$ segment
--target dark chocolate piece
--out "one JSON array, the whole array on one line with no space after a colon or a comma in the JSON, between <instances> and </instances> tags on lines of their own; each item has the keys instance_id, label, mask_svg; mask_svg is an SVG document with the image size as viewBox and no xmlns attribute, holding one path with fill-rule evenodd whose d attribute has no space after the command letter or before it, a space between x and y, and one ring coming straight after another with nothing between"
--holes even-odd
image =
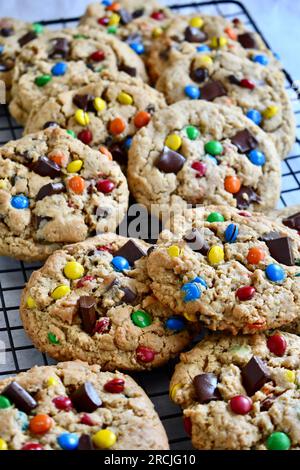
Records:
<instances>
[{"instance_id":1,"label":"dark chocolate piece","mask_svg":"<svg viewBox=\"0 0 300 470\"><path fill-rule=\"evenodd\" d=\"M134 304L137 298L137 294L130 289L131 288L126 287L122 287L122 289L120 289L124 292L124 296L122 297L122 301L127 304L131 305L135 305Z\"/></svg>"},{"instance_id":2,"label":"dark chocolate piece","mask_svg":"<svg viewBox=\"0 0 300 470\"><path fill-rule=\"evenodd\" d=\"M158 158L155 163L155 166L161 171L165 173L172 173L177 174L182 168L186 161L186 160L182 155L175 151L168 148L169 147L164 147L164 149L162 153Z\"/></svg>"},{"instance_id":3,"label":"dark chocolate piece","mask_svg":"<svg viewBox=\"0 0 300 470\"><path fill-rule=\"evenodd\" d=\"M200 68L192 69L190 75L190 76L192 80L198 83L201 83L205 81L208 77L208 70L204 68L198 67Z\"/></svg>"},{"instance_id":4,"label":"dark chocolate piece","mask_svg":"<svg viewBox=\"0 0 300 470\"><path fill-rule=\"evenodd\" d=\"M252 150L258 147L258 143L254 136L246 129L243 130L238 132L231 139L232 144L234 144L238 149L241 153L247 153Z\"/></svg>"},{"instance_id":5,"label":"dark chocolate piece","mask_svg":"<svg viewBox=\"0 0 300 470\"><path fill-rule=\"evenodd\" d=\"M193 228L185 234L183 238L187 242L189 246L193 251L198 252L205 256L208 254L209 248L209 247L206 241L202 235L197 229Z\"/></svg>"},{"instance_id":6,"label":"dark chocolate piece","mask_svg":"<svg viewBox=\"0 0 300 470\"><path fill-rule=\"evenodd\" d=\"M0 35L4 37L8 37L13 35L14 33L14 28L12 27L5 27L0 29Z\"/></svg>"},{"instance_id":7,"label":"dark chocolate piece","mask_svg":"<svg viewBox=\"0 0 300 470\"><path fill-rule=\"evenodd\" d=\"M77 450L95 450L91 437L87 434L82 434L79 439Z\"/></svg>"},{"instance_id":8,"label":"dark chocolate piece","mask_svg":"<svg viewBox=\"0 0 300 470\"><path fill-rule=\"evenodd\" d=\"M120 64L118 68L119 68L119 71L122 71L126 73L132 77L136 77L137 75L137 71L135 67L132 67L127 65L123 63L124 64Z\"/></svg>"},{"instance_id":9,"label":"dark chocolate piece","mask_svg":"<svg viewBox=\"0 0 300 470\"><path fill-rule=\"evenodd\" d=\"M90 382L86 382L80 386L76 391L71 394L70 398L72 402L75 409L79 412L84 412L91 413L93 412L102 405L102 401L99 396L92 383Z\"/></svg>"},{"instance_id":10,"label":"dark chocolate piece","mask_svg":"<svg viewBox=\"0 0 300 470\"><path fill-rule=\"evenodd\" d=\"M43 198L57 194L60 194L66 191L65 185L63 183L59 182L57 183L49 183L45 185L41 188L36 196L36 201L42 200Z\"/></svg>"},{"instance_id":11,"label":"dark chocolate piece","mask_svg":"<svg viewBox=\"0 0 300 470\"><path fill-rule=\"evenodd\" d=\"M61 173L61 169L59 165L58 165L47 157L45 156L41 156L37 161L32 163L30 166L30 170L43 177L47 176L53 178L59 177Z\"/></svg>"},{"instance_id":12,"label":"dark chocolate piece","mask_svg":"<svg viewBox=\"0 0 300 470\"><path fill-rule=\"evenodd\" d=\"M201 92L200 98L205 100L210 101L214 100L215 98L227 95L227 93L221 81L210 81L200 88L200 92Z\"/></svg>"},{"instance_id":13,"label":"dark chocolate piece","mask_svg":"<svg viewBox=\"0 0 300 470\"><path fill-rule=\"evenodd\" d=\"M284 225L292 229L294 229L298 231L300 231L300 212L283 219L282 222Z\"/></svg>"},{"instance_id":14,"label":"dark chocolate piece","mask_svg":"<svg viewBox=\"0 0 300 470\"><path fill-rule=\"evenodd\" d=\"M68 56L70 47L69 41L65 38L57 38L53 40L53 46L51 51L49 55L50 58L59 58L57 57L65 58Z\"/></svg>"},{"instance_id":15,"label":"dark chocolate piece","mask_svg":"<svg viewBox=\"0 0 300 470\"><path fill-rule=\"evenodd\" d=\"M252 203L260 203L261 199L259 195L255 192L255 190L251 187L242 186L238 193L235 193L234 196L237 202L237 208L240 209L247 209L250 205Z\"/></svg>"},{"instance_id":16,"label":"dark chocolate piece","mask_svg":"<svg viewBox=\"0 0 300 470\"><path fill-rule=\"evenodd\" d=\"M120 21L122 25L126 25L132 21L133 17L131 13L127 10L124 8L122 8L118 10L118 14L120 17Z\"/></svg>"},{"instance_id":17,"label":"dark chocolate piece","mask_svg":"<svg viewBox=\"0 0 300 470\"><path fill-rule=\"evenodd\" d=\"M94 98L95 97L89 94L81 95L78 94L73 97L73 104L79 108L85 111L95 111L95 109L93 105Z\"/></svg>"},{"instance_id":18,"label":"dark chocolate piece","mask_svg":"<svg viewBox=\"0 0 300 470\"><path fill-rule=\"evenodd\" d=\"M211 373L206 373L195 376L193 380L193 383L198 401L202 404L208 403L211 401L220 399L220 395L218 391L217 386L218 381L217 376Z\"/></svg>"},{"instance_id":19,"label":"dark chocolate piece","mask_svg":"<svg viewBox=\"0 0 300 470\"><path fill-rule=\"evenodd\" d=\"M18 42L21 48L22 47L25 45L38 37L36 33L33 31L31 31L27 33L20 38L19 38Z\"/></svg>"},{"instance_id":20,"label":"dark chocolate piece","mask_svg":"<svg viewBox=\"0 0 300 470\"><path fill-rule=\"evenodd\" d=\"M279 263L283 264L287 266L291 266L295 265L295 261L293 252L292 247L292 240L288 237L278 237L280 238L270 239L265 241L265 242L269 249L271 256Z\"/></svg>"},{"instance_id":21,"label":"dark chocolate piece","mask_svg":"<svg viewBox=\"0 0 300 470\"><path fill-rule=\"evenodd\" d=\"M198 28L194 28L194 27L189 26L185 29L184 36L186 41L193 43L199 43L203 42L207 40L207 34Z\"/></svg>"},{"instance_id":22,"label":"dark chocolate piece","mask_svg":"<svg viewBox=\"0 0 300 470\"><path fill-rule=\"evenodd\" d=\"M247 394L250 396L254 395L257 391L261 389L264 384L270 380L269 370L264 363L260 358L256 356L252 356L248 363L243 367L241 372L242 376L242 381L243 385L246 390Z\"/></svg>"},{"instance_id":23,"label":"dark chocolate piece","mask_svg":"<svg viewBox=\"0 0 300 470\"><path fill-rule=\"evenodd\" d=\"M81 296L78 301L79 315L82 321L82 330L91 335L93 331L96 323L97 318L95 308L96 304L96 301L94 297L90 296Z\"/></svg>"},{"instance_id":24,"label":"dark chocolate piece","mask_svg":"<svg viewBox=\"0 0 300 470\"><path fill-rule=\"evenodd\" d=\"M8 398L19 410L29 414L37 407L37 403L35 399L21 386L17 382L13 381L2 391L2 395Z\"/></svg>"},{"instance_id":25,"label":"dark chocolate piece","mask_svg":"<svg viewBox=\"0 0 300 470\"><path fill-rule=\"evenodd\" d=\"M146 251L140 246L132 240L130 240L124 245L116 252L114 254L115 257L118 256L124 257L129 263L132 267L134 265L135 261L147 255Z\"/></svg>"},{"instance_id":26,"label":"dark chocolate piece","mask_svg":"<svg viewBox=\"0 0 300 470\"><path fill-rule=\"evenodd\" d=\"M244 48L249 49L255 49L257 48L257 44L253 35L251 32L248 32L238 35L238 40L239 42Z\"/></svg>"}]
</instances>

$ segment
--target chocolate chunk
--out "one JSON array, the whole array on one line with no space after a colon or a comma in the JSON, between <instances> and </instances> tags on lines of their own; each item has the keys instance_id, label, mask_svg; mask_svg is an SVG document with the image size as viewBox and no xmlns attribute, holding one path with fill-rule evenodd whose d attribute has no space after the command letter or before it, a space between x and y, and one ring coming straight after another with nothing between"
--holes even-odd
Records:
<instances>
[{"instance_id":1,"label":"chocolate chunk","mask_svg":"<svg viewBox=\"0 0 300 470\"><path fill-rule=\"evenodd\" d=\"M249 49L255 49L257 48L257 44L254 37L252 33L248 32L238 35L238 40L239 42L244 48Z\"/></svg>"},{"instance_id":2,"label":"chocolate chunk","mask_svg":"<svg viewBox=\"0 0 300 470\"><path fill-rule=\"evenodd\" d=\"M5 28L1 28L0 33L1 36L6 37L12 36L14 33L14 29L11 27L3 27Z\"/></svg>"},{"instance_id":3,"label":"chocolate chunk","mask_svg":"<svg viewBox=\"0 0 300 470\"><path fill-rule=\"evenodd\" d=\"M122 165L126 164L128 159L128 154L126 150L123 147L121 143L113 143L109 148L110 151L113 157L113 160Z\"/></svg>"},{"instance_id":4,"label":"chocolate chunk","mask_svg":"<svg viewBox=\"0 0 300 470\"><path fill-rule=\"evenodd\" d=\"M207 34L198 28L194 28L194 27L189 26L185 29L184 36L186 41L193 43L199 43L203 42L207 40Z\"/></svg>"},{"instance_id":5,"label":"chocolate chunk","mask_svg":"<svg viewBox=\"0 0 300 470\"><path fill-rule=\"evenodd\" d=\"M71 394L70 398L72 402L75 409L79 412L84 412L91 413L93 412L102 405L102 401L99 396L92 383L90 382L86 382L80 386L76 391Z\"/></svg>"},{"instance_id":6,"label":"chocolate chunk","mask_svg":"<svg viewBox=\"0 0 300 470\"><path fill-rule=\"evenodd\" d=\"M19 38L18 42L21 47L22 47L31 41L37 38L38 37L36 33L33 31L31 31L27 33L20 38Z\"/></svg>"},{"instance_id":7,"label":"chocolate chunk","mask_svg":"<svg viewBox=\"0 0 300 470\"><path fill-rule=\"evenodd\" d=\"M200 89L201 93L200 98L209 101L211 101L218 97L225 96L227 93L223 85L220 81L211 81L207 83L201 88Z\"/></svg>"},{"instance_id":8,"label":"chocolate chunk","mask_svg":"<svg viewBox=\"0 0 300 470\"><path fill-rule=\"evenodd\" d=\"M120 17L120 21L122 25L125 25L131 22L133 18L132 14L127 10L123 8L122 8L118 10L118 14Z\"/></svg>"},{"instance_id":9,"label":"chocolate chunk","mask_svg":"<svg viewBox=\"0 0 300 470\"><path fill-rule=\"evenodd\" d=\"M137 298L137 294L131 290L131 289L127 287L124 287L121 289L124 293L124 295L122 299L123 302L130 305L133 305Z\"/></svg>"},{"instance_id":10,"label":"chocolate chunk","mask_svg":"<svg viewBox=\"0 0 300 470\"><path fill-rule=\"evenodd\" d=\"M147 256L151 256L149 255L155 250L156 246L157 245L154 245L150 247L147 251Z\"/></svg>"},{"instance_id":11,"label":"chocolate chunk","mask_svg":"<svg viewBox=\"0 0 300 470\"><path fill-rule=\"evenodd\" d=\"M61 169L59 165L52 161L47 157L45 156L41 156L37 161L32 163L30 166L30 170L41 176L48 176L52 178L54 178L59 177L61 173Z\"/></svg>"},{"instance_id":12,"label":"chocolate chunk","mask_svg":"<svg viewBox=\"0 0 300 470\"><path fill-rule=\"evenodd\" d=\"M60 127L58 123L54 121L48 121L43 125L43 129L46 129L52 127L52 128L56 127L56 128Z\"/></svg>"},{"instance_id":13,"label":"chocolate chunk","mask_svg":"<svg viewBox=\"0 0 300 470\"><path fill-rule=\"evenodd\" d=\"M282 222L284 225L292 229L294 229L300 231L300 212L283 219Z\"/></svg>"},{"instance_id":14,"label":"chocolate chunk","mask_svg":"<svg viewBox=\"0 0 300 470\"><path fill-rule=\"evenodd\" d=\"M281 236L281 234L279 232L273 231L272 232L266 233L259 237L259 240L262 241L266 242L270 240L274 240L280 238Z\"/></svg>"},{"instance_id":15,"label":"chocolate chunk","mask_svg":"<svg viewBox=\"0 0 300 470\"><path fill-rule=\"evenodd\" d=\"M231 84L240 85L240 80L238 79L233 75L229 75L228 78L228 79Z\"/></svg>"},{"instance_id":16,"label":"chocolate chunk","mask_svg":"<svg viewBox=\"0 0 300 470\"><path fill-rule=\"evenodd\" d=\"M250 396L254 395L257 391L261 389L264 384L270 380L269 370L260 358L254 355L244 367L243 367L241 372L242 376L242 381L243 385L246 390L247 394Z\"/></svg>"},{"instance_id":17,"label":"chocolate chunk","mask_svg":"<svg viewBox=\"0 0 300 470\"><path fill-rule=\"evenodd\" d=\"M193 228L184 235L183 239L187 242L189 246L193 251L198 252L205 256L208 254L209 248L209 247L206 241L202 235L197 229Z\"/></svg>"},{"instance_id":18,"label":"chocolate chunk","mask_svg":"<svg viewBox=\"0 0 300 470\"><path fill-rule=\"evenodd\" d=\"M43 198L57 194L60 194L66 191L65 185L63 183L59 182L57 183L51 183L47 184L42 187L41 188L36 196L36 201L42 200Z\"/></svg>"},{"instance_id":19,"label":"chocolate chunk","mask_svg":"<svg viewBox=\"0 0 300 470\"><path fill-rule=\"evenodd\" d=\"M94 297L90 296L81 296L78 301L79 315L82 321L82 330L91 335L93 331L96 323L97 318L95 308L96 304L96 301Z\"/></svg>"},{"instance_id":20,"label":"chocolate chunk","mask_svg":"<svg viewBox=\"0 0 300 470\"><path fill-rule=\"evenodd\" d=\"M138 8L140 9L136 9L132 14L132 17L135 19L140 17L144 15L144 10L145 12L144 8Z\"/></svg>"},{"instance_id":21,"label":"chocolate chunk","mask_svg":"<svg viewBox=\"0 0 300 470\"><path fill-rule=\"evenodd\" d=\"M8 398L19 410L29 414L33 409L37 407L37 403L35 399L21 386L17 383L13 381L2 391L2 395Z\"/></svg>"},{"instance_id":22,"label":"chocolate chunk","mask_svg":"<svg viewBox=\"0 0 300 470\"><path fill-rule=\"evenodd\" d=\"M65 58L68 56L70 47L69 41L65 38L57 38L53 40L53 46L51 51L49 55L50 58Z\"/></svg>"},{"instance_id":23,"label":"chocolate chunk","mask_svg":"<svg viewBox=\"0 0 300 470\"><path fill-rule=\"evenodd\" d=\"M260 203L261 199L259 195L255 192L255 190L251 187L242 186L238 193L233 194L237 202L237 208L240 209L247 209L250 205L252 203Z\"/></svg>"},{"instance_id":24,"label":"chocolate chunk","mask_svg":"<svg viewBox=\"0 0 300 470\"><path fill-rule=\"evenodd\" d=\"M43 224L43 226L51 220L53 220L49 217L44 217L36 216L35 219L35 225L37 230L41 229Z\"/></svg>"},{"instance_id":25,"label":"chocolate chunk","mask_svg":"<svg viewBox=\"0 0 300 470\"><path fill-rule=\"evenodd\" d=\"M208 403L211 401L220 399L220 395L218 391L217 386L218 381L217 376L211 373L204 373L206 374L201 374L194 377L193 383L198 401L202 404Z\"/></svg>"},{"instance_id":26,"label":"chocolate chunk","mask_svg":"<svg viewBox=\"0 0 300 470\"><path fill-rule=\"evenodd\" d=\"M269 249L271 256L279 263L283 264L287 266L291 266L295 265L295 261L294 256L292 249L292 240L288 237L279 237L279 238L267 240L265 242Z\"/></svg>"},{"instance_id":27,"label":"chocolate chunk","mask_svg":"<svg viewBox=\"0 0 300 470\"><path fill-rule=\"evenodd\" d=\"M243 130L238 132L231 138L232 145L233 143L238 149L241 153L246 153L254 149L258 146L258 143L254 136L246 129Z\"/></svg>"},{"instance_id":28,"label":"chocolate chunk","mask_svg":"<svg viewBox=\"0 0 300 470\"><path fill-rule=\"evenodd\" d=\"M95 111L95 109L93 105L94 98L95 97L89 94L81 95L78 94L73 97L73 104L79 108L85 111Z\"/></svg>"},{"instance_id":29,"label":"chocolate chunk","mask_svg":"<svg viewBox=\"0 0 300 470\"><path fill-rule=\"evenodd\" d=\"M137 71L135 67L131 67L123 63L124 64L120 64L118 68L119 68L119 71L122 71L126 73L132 77L136 77L137 75Z\"/></svg>"},{"instance_id":30,"label":"chocolate chunk","mask_svg":"<svg viewBox=\"0 0 300 470\"><path fill-rule=\"evenodd\" d=\"M87 434L84 434L80 436L78 445L77 450L95 450L91 437Z\"/></svg>"},{"instance_id":31,"label":"chocolate chunk","mask_svg":"<svg viewBox=\"0 0 300 470\"><path fill-rule=\"evenodd\" d=\"M168 148L169 147L164 147L164 149L162 153L158 158L155 163L155 166L161 171L165 173L172 173L176 174L180 171L184 164L185 164L186 160L182 155L175 151Z\"/></svg>"},{"instance_id":32,"label":"chocolate chunk","mask_svg":"<svg viewBox=\"0 0 300 470\"><path fill-rule=\"evenodd\" d=\"M114 253L114 257L119 256L123 257L129 262L132 267L136 261L143 257L147 255L146 251L132 240L129 240L126 244L121 247L118 251Z\"/></svg>"},{"instance_id":33,"label":"chocolate chunk","mask_svg":"<svg viewBox=\"0 0 300 470\"><path fill-rule=\"evenodd\" d=\"M268 397L261 402L260 407L260 411L268 411L270 409L274 402L276 398L275 396L270 396L272 397Z\"/></svg>"},{"instance_id":34,"label":"chocolate chunk","mask_svg":"<svg viewBox=\"0 0 300 470\"><path fill-rule=\"evenodd\" d=\"M193 70L191 70L190 76L192 80L198 83L200 83L204 81L208 78L208 70L200 67Z\"/></svg>"}]
</instances>

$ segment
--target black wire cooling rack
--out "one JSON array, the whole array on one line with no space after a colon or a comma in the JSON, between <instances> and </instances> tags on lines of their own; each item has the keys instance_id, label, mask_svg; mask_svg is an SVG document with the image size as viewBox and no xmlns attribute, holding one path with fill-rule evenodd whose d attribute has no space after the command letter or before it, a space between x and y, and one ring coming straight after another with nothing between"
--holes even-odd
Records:
<instances>
[{"instance_id":1,"label":"black wire cooling rack","mask_svg":"<svg viewBox=\"0 0 300 470\"><path fill-rule=\"evenodd\" d=\"M23 330L19 314L19 301L22 288L38 265L28 264L0 256L0 378L26 370L34 365L47 365L55 362L34 348ZM135 378L146 391L152 400L163 422L169 437L171 448L175 450L191 450L191 444L184 431L181 413L178 407L171 402L168 395L168 387L174 364L170 363L167 367L148 373L133 374ZM282 190L280 206L283 206L300 203L300 142L299 138L300 118L300 103L295 84L291 76L285 70L286 82L286 89L292 102L297 122L297 138L291 154L282 164ZM229 19L238 18L246 24L249 30L254 30L261 35L270 49L271 48L245 7L239 1L211 1L192 3L181 5L174 5L170 8L179 13L188 14L196 11L214 15L221 15ZM16 124L10 116L6 107L2 105L0 109L0 145L4 144L9 140L20 138L23 129ZM58 28L77 26L78 18L71 18L41 22L49 27Z\"/></svg>"}]
</instances>

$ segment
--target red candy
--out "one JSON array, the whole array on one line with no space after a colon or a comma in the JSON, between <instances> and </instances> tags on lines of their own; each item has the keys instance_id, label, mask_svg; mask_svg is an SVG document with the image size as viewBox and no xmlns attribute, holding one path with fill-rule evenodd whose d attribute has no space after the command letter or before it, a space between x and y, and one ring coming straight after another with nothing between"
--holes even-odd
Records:
<instances>
[{"instance_id":1,"label":"red candy","mask_svg":"<svg viewBox=\"0 0 300 470\"><path fill-rule=\"evenodd\" d=\"M286 341L284 337L277 333L268 338L267 342L267 346L270 351L277 356L282 357L286 351L287 345Z\"/></svg>"},{"instance_id":2,"label":"red candy","mask_svg":"<svg viewBox=\"0 0 300 470\"><path fill-rule=\"evenodd\" d=\"M101 50L97 50L99 51L96 51L90 55L90 59L96 62L100 62L104 60L105 58L105 53Z\"/></svg>"},{"instance_id":3,"label":"red candy","mask_svg":"<svg viewBox=\"0 0 300 470\"><path fill-rule=\"evenodd\" d=\"M107 179L105 180L101 180L97 182L96 186L98 191L103 192L101 193L107 194L113 191L115 187L115 184L111 181Z\"/></svg>"},{"instance_id":4,"label":"red candy","mask_svg":"<svg viewBox=\"0 0 300 470\"><path fill-rule=\"evenodd\" d=\"M138 361L145 363L149 363L153 361L155 357L155 352L151 349L146 347L140 346L136 349L136 353Z\"/></svg>"},{"instance_id":5,"label":"red candy","mask_svg":"<svg viewBox=\"0 0 300 470\"><path fill-rule=\"evenodd\" d=\"M246 286L239 288L236 292L236 294L238 298L240 301L244 301L251 300L254 296L256 291L254 287L250 286Z\"/></svg>"},{"instance_id":6,"label":"red candy","mask_svg":"<svg viewBox=\"0 0 300 470\"><path fill-rule=\"evenodd\" d=\"M84 424L89 426L93 426L94 424L94 423L91 418L88 414L85 414L81 417L80 422L82 424Z\"/></svg>"},{"instance_id":7,"label":"red candy","mask_svg":"<svg viewBox=\"0 0 300 470\"><path fill-rule=\"evenodd\" d=\"M80 288L84 287L85 283L91 281L95 279L95 277L93 276L86 276L84 277L77 282L76 287L76 288Z\"/></svg>"},{"instance_id":8,"label":"red candy","mask_svg":"<svg viewBox=\"0 0 300 470\"><path fill-rule=\"evenodd\" d=\"M155 11L151 14L151 18L157 20L157 21L161 21L161 20L165 19L165 16L163 12L159 11Z\"/></svg>"},{"instance_id":9,"label":"red candy","mask_svg":"<svg viewBox=\"0 0 300 470\"><path fill-rule=\"evenodd\" d=\"M111 246L104 245L102 246L97 246L97 250L100 251L104 251L108 252L112 254L113 252L113 250Z\"/></svg>"},{"instance_id":10,"label":"red candy","mask_svg":"<svg viewBox=\"0 0 300 470\"><path fill-rule=\"evenodd\" d=\"M124 390L125 382L123 379L119 378L115 378L108 382L104 385L104 390L110 393L122 393Z\"/></svg>"},{"instance_id":11,"label":"red candy","mask_svg":"<svg viewBox=\"0 0 300 470\"><path fill-rule=\"evenodd\" d=\"M61 410L70 411L72 407L72 404L71 399L65 396L58 396L52 400L57 409Z\"/></svg>"},{"instance_id":12,"label":"red candy","mask_svg":"<svg viewBox=\"0 0 300 470\"><path fill-rule=\"evenodd\" d=\"M248 413L252 408L252 401L249 397L241 395L240 395L233 397L230 401L230 405L231 409L234 413L244 415Z\"/></svg>"},{"instance_id":13,"label":"red candy","mask_svg":"<svg viewBox=\"0 0 300 470\"><path fill-rule=\"evenodd\" d=\"M84 144L88 145L92 142L93 138L93 136L92 132L88 129L81 131L77 136L79 140L81 140Z\"/></svg>"},{"instance_id":14,"label":"red candy","mask_svg":"<svg viewBox=\"0 0 300 470\"><path fill-rule=\"evenodd\" d=\"M40 444L36 443L28 443L24 445L21 449L22 450L43 450L43 448Z\"/></svg>"},{"instance_id":15,"label":"red candy","mask_svg":"<svg viewBox=\"0 0 300 470\"><path fill-rule=\"evenodd\" d=\"M188 436L191 436L192 432L192 423L190 418L188 417L184 417L183 421L184 429Z\"/></svg>"},{"instance_id":16,"label":"red candy","mask_svg":"<svg viewBox=\"0 0 300 470\"><path fill-rule=\"evenodd\" d=\"M102 334L108 331L110 326L110 320L108 317L104 317L98 321L97 322L95 326L94 333Z\"/></svg>"},{"instance_id":17,"label":"red candy","mask_svg":"<svg viewBox=\"0 0 300 470\"><path fill-rule=\"evenodd\" d=\"M198 161L196 161L192 163L191 167L196 171L197 171L197 177L201 177L205 176L207 170L207 166L203 163Z\"/></svg>"},{"instance_id":18,"label":"red candy","mask_svg":"<svg viewBox=\"0 0 300 470\"><path fill-rule=\"evenodd\" d=\"M98 19L98 24L103 26L107 26L109 22L109 18L107 17L103 17Z\"/></svg>"},{"instance_id":19,"label":"red candy","mask_svg":"<svg viewBox=\"0 0 300 470\"><path fill-rule=\"evenodd\" d=\"M247 89L253 90L255 87L255 83L254 83L251 81L245 78L240 81L240 86L244 87L245 88L249 88Z\"/></svg>"}]
</instances>

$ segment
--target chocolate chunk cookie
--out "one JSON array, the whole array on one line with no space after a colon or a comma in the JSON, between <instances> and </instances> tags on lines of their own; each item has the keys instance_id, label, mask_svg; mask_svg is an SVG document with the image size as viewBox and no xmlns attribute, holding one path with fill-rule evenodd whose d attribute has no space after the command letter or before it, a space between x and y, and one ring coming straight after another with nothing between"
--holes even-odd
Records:
<instances>
[{"instance_id":1,"label":"chocolate chunk cookie","mask_svg":"<svg viewBox=\"0 0 300 470\"><path fill-rule=\"evenodd\" d=\"M35 367L28 371L0 381L0 434L1 450L156 450L169 448L166 433L151 402L144 392L131 377L118 373L101 372L99 365L89 366L85 362L76 361L59 363L55 366Z\"/></svg>"},{"instance_id":2,"label":"chocolate chunk cookie","mask_svg":"<svg viewBox=\"0 0 300 470\"><path fill-rule=\"evenodd\" d=\"M299 318L300 306L300 270L299 266L300 252L300 239L295 231L261 214L219 206L209 206L180 211L180 207L174 207L168 226L172 232L163 232L160 237L161 243L150 254L148 260L148 273L152 280L151 288L158 299L177 313L193 320L199 319L211 330L227 330L234 334L241 332L246 334L286 325Z\"/></svg>"},{"instance_id":3,"label":"chocolate chunk cookie","mask_svg":"<svg viewBox=\"0 0 300 470\"><path fill-rule=\"evenodd\" d=\"M36 346L56 359L79 359L98 364L104 369L148 370L163 364L180 352L189 344L194 330L187 327L185 320L160 303L153 294L146 268L147 251L150 246L138 240L129 239L112 234L105 234L78 244L68 246L52 255L43 267L32 275L23 293L20 310L24 327Z\"/></svg>"},{"instance_id":4,"label":"chocolate chunk cookie","mask_svg":"<svg viewBox=\"0 0 300 470\"><path fill-rule=\"evenodd\" d=\"M300 363L299 356L300 340L297 336L279 331L267 334L234 337L216 334L208 337L189 352L181 354L181 361L176 367L170 386L170 397L184 409L184 420L185 428L190 435L195 448L210 450L300 450L300 444L298 410L300 405L299 389L300 379Z\"/></svg>"},{"instance_id":5,"label":"chocolate chunk cookie","mask_svg":"<svg viewBox=\"0 0 300 470\"><path fill-rule=\"evenodd\" d=\"M0 254L26 260L43 260L56 249L67 243L82 241L95 232L114 231L125 215L128 205L128 193L127 182L117 163L112 161L104 154L90 148L61 129L51 128L35 134L28 135L19 140L9 142L0 149Z\"/></svg>"},{"instance_id":6,"label":"chocolate chunk cookie","mask_svg":"<svg viewBox=\"0 0 300 470\"><path fill-rule=\"evenodd\" d=\"M58 31L53 31L44 34L24 47L16 62L12 92L13 99L10 105L10 112L19 123L25 124L33 103L43 98L55 97L60 93L84 86L96 81L103 70L107 70L113 73L122 71L132 76L138 76L147 81L145 69L142 61L132 49L126 44L114 37L87 27L81 27L76 29L69 29Z\"/></svg>"},{"instance_id":7,"label":"chocolate chunk cookie","mask_svg":"<svg viewBox=\"0 0 300 470\"><path fill-rule=\"evenodd\" d=\"M259 128L236 108L213 104L203 100L181 101L156 113L147 127L140 130L134 138L129 153L128 177L132 192L136 199L153 211L167 212L170 204L178 203L184 207L188 204L212 203L221 204L226 203L232 206L262 210L274 207L279 197L280 181L280 162L272 140Z\"/></svg>"}]
</instances>

